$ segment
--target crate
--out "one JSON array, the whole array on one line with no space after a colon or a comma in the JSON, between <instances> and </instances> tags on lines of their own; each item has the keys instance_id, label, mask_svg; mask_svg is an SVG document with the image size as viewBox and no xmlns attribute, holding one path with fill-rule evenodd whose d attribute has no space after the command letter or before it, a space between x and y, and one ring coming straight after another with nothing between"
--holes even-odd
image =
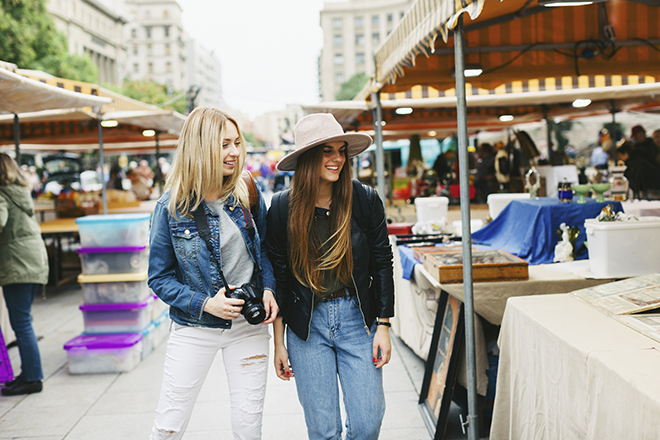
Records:
<instances>
[{"instance_id":1,"label":"crate","mask_svg":"<svg viewBox=\"0 0 660 440\"><path fill-rule=\"evenodd\" d=\"M610 278L627 277L642 275L660 271L660 217L640 217L639 221L611 222L600 222L595 219L586 219L585 224L589 257L590 271L597 276Z\"/></svg>"},{"instance_id":2,"label":"crate","mask_svg":"<svg viewBox=\"0 0 660 440\"><path fill-rule=\"evenodd\" d=\"M417 217L417 221L419 222L438 221L443 218L446 220L448 213L448 209L449 199L446 197L418 197L414 199Z\"/></svg>"},{"instance_id":3,"label":"crate","mask_svg":"<svg viewBox=\"0 0 660 440\"><path fill-rule=\"evenodd\" d=\"M134 303L140 303L150 296L151 292L147 284L148 275L146 270L140 273L126 274L100 275L78 275L78 281L81 285L83 292L83 303L88 304Z\"/></svg>"},{"instance_id":4,"label":"crate","mask_svg":"<svg viewBox=\"0 0 660 440\"><path fill-rule=\"evenodd\" d=\"M83 313L85 330L84 334L115 333L127 333L142 332L151 322L151 311L153 304L153 298L149 295L147 299L139 303L84 304L78 306Z\"/></svg>"},{"instance_id":5,"label":"crate","mask_svg":"<svg viewBox=\"0 0 660 440\"><path fill-rule=\"evenodd\" d=\"M82 247L77 250L81 259L82 271L83 275L98 275L115 274L136 273L145 272L148 268L149 260L148 247L146 246L127 246L106 248L102 247L88 248Z\"/></svg>"},{"instance_id":6,"label":"crate","mask_svg":"<svg viewBox=\"0 0 660 440\"><path fill-rule=\"evenodd\" d=\"M147 213L133 214L95 215L90 215L78 218L75 221L78 226L81 246L88 248L103 247L107 248L131 246L147 246L149 237L149 223L151 214Z\"/></svg>"},{"instance_id":7,"label":"crate","mask_svg":"<svg viewBox=\"0 0 660 440\"><path fill-rule=\"evenodd\" d=\"M528 262L501 250L491 250L487 251L472 251L473 282L481 282L524 280L528 279ZM457 283L463 283L463 262L462 251L452 252L440 252L424 254L424 268L440 283L448 284Z\"/></svg>"},{"instance_id":8,"label":"crate","mask_svg":"<svg viewBox=\"0 0 660 440\"><path fill-rule=\"evenodd\" d=\"M63 347L67 352L70 374L114 373L131 371L141 360L142 344L142 333L137 333L123 334L89 335L81 335L67 342Z\"/></svg>"}]
</instances>

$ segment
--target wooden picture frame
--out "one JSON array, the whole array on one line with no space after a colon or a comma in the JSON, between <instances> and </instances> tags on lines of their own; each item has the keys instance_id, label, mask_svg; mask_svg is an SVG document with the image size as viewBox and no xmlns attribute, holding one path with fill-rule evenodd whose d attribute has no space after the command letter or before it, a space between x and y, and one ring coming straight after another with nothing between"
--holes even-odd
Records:
<instances>
[{"instance_id":1,"label":"wooden picture frame","mask_svg":"<svg viewBox=\"0 0 660 440\"><path fill-rule=\"evenodd\" d=\"M445 434L451 402L464 340L464 312L462 302L451 296L446 291L441 291L438 306L431 345L426 363L424 378L420 394L419 407L423 418L432 438L436 440L442 440Z\"/></svg>"}]
</instances>

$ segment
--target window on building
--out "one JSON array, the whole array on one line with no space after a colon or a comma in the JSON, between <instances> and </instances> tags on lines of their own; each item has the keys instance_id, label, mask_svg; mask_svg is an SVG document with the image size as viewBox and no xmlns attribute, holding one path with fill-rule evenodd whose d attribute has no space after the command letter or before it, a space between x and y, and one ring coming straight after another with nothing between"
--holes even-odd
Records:
<instances>
[{"instance_id":1,"label":"window on building","mask_svg":"<svg viewBox=\"0 0 660 440\"><path fill-rule=\"evenodd\" d=\"M171 51L170 44L165 44L165 54L169 56L171 53Z\"/></svg>"},{"instance_id":2,"label":"window on building","mask_svg":"<svg viewBox=\"0 0 660 440\"><path fill-rule=\"evenodd\" d=\"M342 18L334 18L333 21L333 28L337 29L341 29L343 26L343 22Z\"/></svg>"},{"instance_id":3,"label":"window on building","mask_svg":"<svg viewBox=\"0 0 660 440\"><path fill-rule=\"evenodd\" d=\"M365 39L364 34L360 33L361 34L356 34L355 39L355 44L359 46L365 44Z\"/></svg>"},{"instance_id":4,"label":"window on building","mask_svg":"<svg viewBox=\"0 0 660 440\"><path fill-rule=\"evenodd\" d=\"M146 38L151 38L152 31L151 27L145 27Z\"/></svg>"},{"instance_id":5,"label":"window on building","mask_svg":"<svg viewBox=\"0 0 660 440\"><path fill-rule=\"evenodd\" d=\"M168 18L169 16L169 12L167 9L163 11L163 16L164 18Z\"/></svg>"},{"instance_id":6,"label":"window on building","mask_svg":"<svg viewBox=\"0 0 660 440\"><path fill-rule=\"evenodd\" d=\"M152 44L147 44L147 54L149 55L153 55Z\"/></svg>"},{"instance_id":7,"label":"window on building","mask_svg":"<svg viewBox=\"0 0 660 440\"><path fill-rule=\"evenodd\" d=\"M335 46L342 46L343 44L343 36L338 34L336 35L334 35L333 42Z\"/></svg>"},{"instance_id":8,"label":"window on building","mask_svg":"<svg viewBox=\"0 0 660 440\"><path fill-rule=\"evenodd\" d=\"M388 14L387 17L387 22L388 24L392 24L393 22L393 14Z\"/></svg>"},{"instance_id":9,"label":"window on building","mask_svg":"<svg viewBox=\"0 0 660 440\"><path fill-rule=\"evenodd\" d=\"M377 15L375 15L371 17L371 20L372 26L378 26L379 24L379 16Z\"/></svg>"},{"instance_id":10,"label":"window on building","mask_svg":"<svg viewBox=\"0 0 660 440\"><path fill-rule=\"evenodd\" d=\"M138 74L139 72L139 67L138 63L134 63L133 65L133 69L134 73Z\"/></svg>"},{"instance_id":11,"label":"window on building","mask_svg":"<svg viewBox=\"0 0 660 440\"><path fill-rule=\"evenodd\" d=\"M133 38L137 38L137 29L133 28L135 29L131 29L131 37Z\"/></svg>"},{"instance_id":12,"label":"window on building","mask_svg":"<svg viewBox=\"0 0 660 440\"><path fill-rule=\"evenodd\" d=\"M404 12L400 12L400 19L402 19L404 17L405 13Z\"/></svg>"},{"instance_id":13,"label":"window on building","mask_svg":"<svg viewBox=\"0 0 660 440\"><path fill-rule=\"evenodd\" d=\"M167 39L170 35L170 28L169 26L165 26L164 29L164 35Z\"/></svg>"},{"instance_id":14,"label":"window on building","mask_svg":"<svg viewBox=\"0 0 660 440\"><path fill-rule=\"evenodd\" d=\"M365 62L365 54L363 53L356 53L356 64L364 64Z\"/></svg>"},{"instance_id":15,"label":"window on building","mask_svg":"<svg viewBox=\"0 0 660 440\"><path fill-rule=\"evenodd\" d=\"M334 57L334 64L337 65L343 65L344 63L344 61L343 54L335 54Z\"/></svg>"},{"instance_id":16,"label":"window on building","mask_svg":"<svg viewBox=\"0 0 660 440\"><path fill-rule=\"evenodd\" d=\"M372 33L372 45L374 45L376 46L380 44L380 33L376 32Z\"/></svg>"},{"instance_id":17,"label":"window on building","mask_svg":"<svg viewBox=\"0 0 660 440\"><path fill-rule=\"evenodd\" d=\"M138 47L137 45L133 45L133 55L138 55Z\"/></svg>"},{"instance_id":18,"label":"window on building","mask_svg":"<svg viewBox=\"0 0 660 440\"><path fill-rule=\"evenodd\" d=\"M148 73L153 73L153 62L149 62L148 65Z\"/></svg>"},{"instance_id":19,"label":"window on building","mask_svg":"<svg viewBox=\"0 0 660 440\"><path fill-rule=\"evenodd\" d=\"M338 84L343 84L344 82L344 77L343 73L339 72L338 72L336 73L335 74L335 83Z\"/></svg>"},{"instance_id":20,"label":"window on building","mask_svg":"<svg viewBox=\"0 0 660 440\"><path fill-rule=\"evenodd\" d=\"M355 17L354 22L355 27L358 28L362 28L364 25L363 21L363 17Z\"/></svg>"},{"instance_id":21,"label":"window on building","mask_svg":"<svg viewBox=\"0 0 660 440\"><path fill-rule=\"evenodd\" d=\"M171 62L167 62L166 65L166 70L167 72L171 72L172 70L172 64Z\"/></svg>"}]
</instances>

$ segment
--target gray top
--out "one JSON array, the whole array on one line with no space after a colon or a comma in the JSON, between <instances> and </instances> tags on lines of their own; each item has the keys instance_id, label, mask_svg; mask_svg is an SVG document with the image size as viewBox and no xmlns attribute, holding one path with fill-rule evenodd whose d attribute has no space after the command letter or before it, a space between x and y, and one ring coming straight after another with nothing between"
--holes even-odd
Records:
<instances>
[{"instance_id":1,"label":"gray top","mask_svg":"<svg viewBox=\"0 0 660 440\"><path fill-rule=\"evenodd\" d=\"M235 286L240 286L251 281L254 269L254 265L245 242L237 225L224 210L224 204L221 200L206 202L207 206L219 215L221 256L222 269L228 284Z\"/></svg>"}]
</instances>

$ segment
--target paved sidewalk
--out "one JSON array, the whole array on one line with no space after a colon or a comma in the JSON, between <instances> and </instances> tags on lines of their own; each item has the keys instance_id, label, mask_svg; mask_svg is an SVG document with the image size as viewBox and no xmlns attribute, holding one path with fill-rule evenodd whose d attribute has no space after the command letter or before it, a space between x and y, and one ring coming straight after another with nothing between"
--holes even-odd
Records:
<instances>
[{"instance_id":1,"label":"paved sidewalk","mask_svg":"<svg viewBox=\"0 0 660 440\"><path fill-rule=\"evenodd\" d=\"M62 348L65 342L81 333L83 329L83 317L77 306L82 302L82 292L75 284L58 291L48 289L45 299L39 295L33 307L34 325L38 336L44 337L39 341L45 377L43 392L28 396L0 397L0 438L43 440L83 440L148 439L150 432L160 389L166 343L160 345L130 373L85 375L72 375L68 373L66 351ZM387 407L380 438L384 440L429 440L430 436L421 417L417 403L423 376L424 362L393 335L393 360L383 369ZM231 439L228 393L221 357L218 356L199 397L184 440ZM302 440L307 438L302 410L298 402L294 384L278 380L270 367L263 423L263 440ZM453 407L447 439L464 439L456 422L460 409ZM18 349L10 348L9 353L15 371L19 371Z\"/></svg>"}]
</instances>

